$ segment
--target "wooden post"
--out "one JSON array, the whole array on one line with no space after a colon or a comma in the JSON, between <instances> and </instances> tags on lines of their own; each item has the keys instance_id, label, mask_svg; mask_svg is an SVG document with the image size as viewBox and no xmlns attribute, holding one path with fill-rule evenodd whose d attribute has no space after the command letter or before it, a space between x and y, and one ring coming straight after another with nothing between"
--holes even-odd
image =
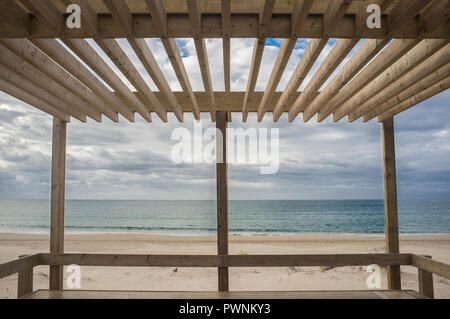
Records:
<instances>
[{"instance_id":1,"label":"wooden post","mask_svg":"<svg viewBox=\"0 0 450 319\"><path fill-rule=\"evenodd\" d=\"M59 254L64 252L64 220L65 198L65 171L66 149L66 122L65 122L55 117L53 119L53 132L52 155L51 198L51 219L50 242L50 254ZM63 266L58 265L50 266L50 273L49 288L52 290L61 290L63 287Z\"/></svg>"},{"instance_id":2,"label":"wooden post","mask_svg":"<svg viewBox=\"0 0 450 319\"><path fill-rule=\"evenodd\" d=\"M382 133L383 155L384 190L385 224L386 248L387 253L399 253L398 215L397 202L396 177L395 151L394 130L394 122L392 117L382 121ZM388 266L387 269L388 289L401 289L400 266Z\"/></svg>"},{"instance_id":3,"label":"wooden post","mask_svg":"<svg viewBox=\"0 0 450 319\"><path fill-rule=\"evenodd\" d=\"M434 299L433 273L428 272L423 270L417 267L418 271L418 277L419 293L423 295L432 299ZM430 259L431 259L431 256L425 256Z\"/></svg>"},{"instance_id":4,"label":"wooden post","mask_svg":"<svg viewBox=\"0 0 450 319\"><path fill-rule=\"evenodd\" d=\"M217 233L218 255L228 255L228 178L227 155L227 137L226 133L227 123L227 115L225 111L216 111L216 127L222 134L222 136L218 135L216 138L216 154L220 154L220 149L222 152L222 162L216 162L216 168L217 196ZM229 278L228 267L218 267L218 291L229 291Z\"/></svg>"},{"instance_id":5,"label":"wooden post","mask_svg":"<svg viewBox=\"0 0 450 319\"><path fill-rule=\"evenodd\" d=\"M21 298L26 295L32 292L33 290L33 273L34 267L30 267L18 273L18 281L17 298ZM26 255L23 255L18 257L21 258L28 256Z\"/></svg>"}]
</instances>

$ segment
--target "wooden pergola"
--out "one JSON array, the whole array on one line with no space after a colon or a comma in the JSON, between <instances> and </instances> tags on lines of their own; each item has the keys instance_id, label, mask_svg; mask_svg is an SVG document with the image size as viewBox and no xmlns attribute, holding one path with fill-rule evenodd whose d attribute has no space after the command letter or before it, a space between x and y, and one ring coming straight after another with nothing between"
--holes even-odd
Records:
<instances>
[{"instance_id":1,"label":"wooden pergola","mask_svg":"<svg viewBox=\"0 0 450 319\"><path fill-rule=\"evenodd\" d=\"M50 290L63 290L62 266L69 264L107 266L177 266L218 267L218 291L229 291L228 267L339 265L366 265L373 262L388 267L388 289L401 289L399 265L413 265L419 268L419 290L422 295L433 297L432 272L450 278L450 266L434 261L427 257L399 253L394 136L394 116L450 87L450 29L448 16L450 7L449 0L144 0L0 0L0 90L54 116L53 141L50 254L32 255L0 266L0 278L19 271L19 297L32 292L32 268L38 264L50 265ZM276 123L284 112L292 122L299 116L306 122L314 118L321 122L331 116L335 123L346 117L350 123L360 119L366 122L376 117L382 124L386 242L387 254L353 255L317 255L233 256L228 254L228 188L227 163L217 163L217 214L218 254L213 256L161 256L64 254L65 159L66 155L66 124L73 118L86 123L88 117L99 123L104 116L117 123L120 115L133 123L136 113L150 123L154 114L166 123L170 112L182 123L185 113L191 113L199 121L201 113L209 113L226 142L226 128L232 113L242 113L242 121L247 121L249 112L255 112L260 123L268 112ZM255 38L249 76L245 92L230 91L230 38ZM175 38L193 38L205 92L194 92ZM205 38L222 38L225 91L219 92L213 90ZM282 38L282 43L264 93L255 91L266 38ZM173 91L144 38L160 38L182 89L180 93ZM283 92L276 90L299 37L311 39ZM118 43L116 38L125 38L159 90L153 92L131 59ZM298 91L330 38L339 38L301 92ZM131 90L85 39L93 39L137 91ZM66 26L68 4L78 4L81 9L81 28L70 28ZM370 28L366 25L368 4L377 4L381 9L381 27ZM364 40L342 67L338 68L360 40ZM334 77L319 91L336 70ZM221 142L223 150L226 155L226 143Z\"/></svg>"}]
</instances>

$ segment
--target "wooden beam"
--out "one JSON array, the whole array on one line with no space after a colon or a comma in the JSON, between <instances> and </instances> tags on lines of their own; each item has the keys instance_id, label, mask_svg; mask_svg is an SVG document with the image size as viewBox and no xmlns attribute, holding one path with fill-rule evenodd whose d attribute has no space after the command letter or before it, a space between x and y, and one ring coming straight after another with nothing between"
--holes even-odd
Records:
<instances>
[{"instance_id":1,"label":"wooden beam","mask_svg":"<svg viewBox=\"0 0 450 319\"><path fill-rule=\"evenodd\" d=\"M222 134L216 136L216 172L217 194L217 246L218 254L224 256L228 255L228 179L227 148L227 113L219 110L216 115L216 130ZM218 267L218 291L229 291L229 276L227 267Z\"/></svg>"},{"instance_id":2,"label":"wooden beam","mask_svg":"<svg viewBox=\"0 0 450 319\"><path fill-rule=\"evenodd\" d=\"M344 103L338 108L334 112L333 118L334 122L339 120L354 110L359 106L408 72L416 66L435 53L448 43L448 40L440 40L426 39L428 40L423 40L417 45L406 53L397 61L391 66L387 68L355 95Z\"/></svg>"},{"instance_id":3,"label":"wooden beam","mask_svg":"<svg viewBox=\"0 0 450 319\"><path fill-rule=\"evenodd\" d=\"M97 121L102 121L101 112L114 121L118 121L117 114L106 105L99 102L95 95L84 86L70 74L63 69L50 58L33 45L27 39L1 39L0 44L6 48L2 50L6 66L27 77L38 86L65 101L74 111L79 110Z\"/></svg>"},{"instance_id":4,"label":"wooden beam","mask_svg":"<svg viewBox=\"0 0 450 319\"><path fill-rule=\"evenodd\" d=\"M273 122L279 121L278 120L285 108L288 100L292 95L296 94L298 89L306 77L320 53L328 41L325 39L311 39L307 47L295 69L286 87L278 101L275 106L273 113Z\"/></svg>"},{"instance_id":5,"label":"wooden beam","mask_svg":"<svg viewBox=\"0 0 450 319\"><path fill-rule=\"evenodd\" d=\"M429 298L434 299L433 275L432 273L426 271L419 268L418 269L418 279L419 293Z\"/></svg>"},{"instance_id":6,"label":"wooden beam","mask_svg":"<svg viewBox=\"0 0 450 319\"><path fill-rule=\"evenodd\" d=\"M430 32L423 28L423 22L417 17L409 20L389 36L387 34L387 16L383 15L381 19L381 28L365 29L356 37L355 14L346 14L334 28L329 28L328 38L363 38L369 39L400 38L408 39L421 38L445 39L450 36L450 32L446 26L446 22L436 29ZM98 30L97 38L159 38L161 34L159 29L155 28L153 19L145 13L132 13L132 35L127 34L126 30L119 27L110 13L104 13L97 16ZM231 17L231 38L256 38L260 36L259 19L259 14L232 12ZM183 12L181 13L167 15L167 38L187 38L194 37L191 28L185 26L189 24L189 15ZM292 27L291 14L277 14L272 17L271 25L267 30L266 37L275 38L290 38L292 34ZM306 19L303 27L297 34L297 38L324 38L324 31L323 14L316 14L310 13ZM201 38L223 38L221 13L202 15ZM43 21L32 15L30 22L31 38L55 38L62 35L49 29ZM64 28L63 37L67 39L72 38L92 38L91 29L83 23L81 29L72 29ZM6 28L8 21L1 20L0 25L0 37L7 38L16 38L24 36L23 31L25 25L15 28Z\"/></svg>"},{"instance_id":7,"label":"wooden beam","mask_svg":"<svg viewBox=\"0 0 450 319\"><path fill-rule=\"evenodd\" d=\"M167 53L172 66L176 74L178 80L182 88L185 95L188 96L192 105L192 111L196 119L199 120L200 116L199 106L196 98L192 89L191 84L184 65L175 39L162 39L163 45Z\"/></svg>"},{"instance_id":8,"label":"wooden beam","mask_svg":"<svg viewBox=\"0 0 450 319\"><path fill-rule=\"evenodd\" d=\"M400 92L386 101L380 104L376 107L372 109L364 115L363 122L367 122L375 117L387 112L387 113L395 107L400 106L399 109L403 106L407 105L411 102L418 101L414 99L416 94L420 94L421 92L426 90L434 85L439 82L445 79L450 73L450 64L448 64L429 74L425 73L423 79L421 74L417 76L417 80L412 84L405 89Z\"/></svg>"},{"instance_id":9,"label":"wooden beam","mask_svg":"<svg viewBox=\"0 0 450 319\"><path fill-rule=\"evenodd\" d=\"M324 23L323 28L324 37L330 38L330 35L335 26L339 24L345 13L348 9L353 0L336 0L330 2L324 14L323 19Z\"/></svg>"},{"instance_id":10,"label":"wooden beam","mask_svg":"<svg viewBox=\"0 0 450 319\"><path fill-rule=\"evenodd\" d=\"M30 267L18 273L18 281L17 298L19 299L33 291L33 267Z\"/></svg>"},{"instance_id":11,"label":"wooden beam","mask_svg":"<svg viewBox=\"0 0 450 319\"><path fill-rule=\"evenodd\" d=\"M313 3L313 0L296 0L291 18L291 38L294 39L299 38L300 31L302 30L305 25L307 18L308 14Z\"/></svg>"},{"instance_id":12,"label":"wooden beam","mask_svg":"<svg viewBox=\"0 0 450 319\"><path fill-rule=\"evenodd\" d=\"M161 0L145 0L146 3L149 10L151 14L152 21L155 27L159 32L160 34L159 38L167 38L167 14L165 10L164 6Z\"/></svg>"},{"instance_id":13,"label":"wooden beam","mask_svg":"<svg viewBox=\"0 0 450 319\"><path fill-rule=\"evenodd\" d=\"M259 16L259 35L255 40L252 58L246 92L242 109L242 118L243 122L247 122L248 112L248 101L253 93L255 89L260 67L265 44L265 38L269 28L271 21L274 3L274 0L264 0L264 4L261 12Z\"/></svg>"},{"instance_id":14,"label":"wooden beam","mask_svg":"<svg viewBox=\"0 0 450 319\"><path fill-rule=\"evenodd\" d=\"M149 122L151 122L151 118L150 113L147 108L131 91L99 55L88 43L87 41L80 39L67 39L63 42L74 52L109 85L115 90L121 93L126 101L134 107L133 111L137 111L143 118Z\"/></svg>"},{"instance_id":15,"label":"wooden beam","mask_svg":"<svg viewBox=\"0 0 450 319\"><path fill-rule=\"evenodd\" d=\"M360 70L387 44L388 40L378 40L370 39L365 41L349 60L333 78L323 90L311 103L305 110L303 113L303 118L311 118L320 108L322 106L328 103ZM322 121L322 118L318 117L318 121Z\"/></svg>"},{"instance_id":16,"label":"wooden beam","mask_svg":"<svg viewBox=\"0 0 450 319\"><path fill-rule=\"evenodd\" d=\"M222 23L223 37L222 41L223 51L224 78L225 93L226 92L228 96L230 93L230 45L231 23L231 6L230 1L226 0L221 0L222 18ZM231 120L231 112L227 112L227 117L230 122ZM229 99L226 100L229 101Z\"/></svg>"},{"instance_id":17,"label":"wooden beam","mask_svg":"<svg viewBox=\"0 0 450 319\"><path fill-rule=\"evenodd\" d=\"M394 126L394 121L392 117L382 122L382 134L383 156L383 167L384 189L385 223L386 249L386 253L399 253L398 217L397 198L396 170L395 155ZM400 268L399 266L388 266L387 271L388 285L388 289L401 289Z\"/></svg>"},{"instance_id":18,"label":"wooden beam","mask_svg":"<svg viewBox=\"0 0 450 319\"><path fill-rule=\"evenodd\" d=\"M20 0L21 3L29 10L52 32L58 35L62 35L64 31L65 26L64 19L62 14L51 1L47 0L33 1L35 0Z\"/></svg>"},{"instance_id":19,"label":"wooden beam","mask_svg":"<svg viewBox=\"0 0 450 319\"><path fill-rule=\"evenodd\" d=\"M388 16L387 25L388 27L387 36L392 38L393 32L401 28L408 20L412 20L414 18L422 11L431 6L434 0L427 1L419 0L410 0L408 1L400 1Z\"/></svg>"},{"instance_id":20,"label":"wooden beam","mask_svg":"<svg viewBox=\"0 0 450 319\"><path fill-rule=\"evenodd\" d=\"M260 66L263 53L264 49L265 39L255 39L252 58L251 63L249 74L249 78L247 83L247 87L244 99L242 110L242 121L245 122L247 121L248 113L248 101L255 88Z\"/></svg>"},{"instance_id":21,"label":"wooden beam","mask_svg":"<svg viewBox=\"0 0 450 319\"><path fill-rule=\"evenodd\" d=\"M44 88L47 86L51 86L53 81L45 76L38 77L38 83L41 83L41 87L40 87L25 77L2 64L0 64L0 77L6 80L10 83L17 87L19 87L24 90L38 99L43 101L47 104L50 105L56 109L60 109L61 111L70 115L82 122L86 122L86 115L75 108L71 107L71 105L62 100L58 97L51 94ZM94 118L98 121L102 120L101 119L101 115L99 118ZM43 82L46 85L42 85Z\"/></svg>"},{"instance_id":22,"label":"wooden beam","mask_svg":"<svg viewBox=\"0 0 450 319\"><path fill-rule=\"evenodd\" d=\"M155 96L151 89L137 70L128 56L124 53L122 49L115 39L104 39L95 41L103 50L141 95L145 96L148 101L150 101L156 112L163 122L167 122L167 113L161 105L159 101ZM184 120L181 112L178 113L176 114L181 123ZM142 104L145 104L145 101L141 100Z\"/></svg>"},{"instance_id":23,"label":"wooden beam","mask_svg":"<svg viewBox=\"0 0 450 319\"><path fill-rule=\"evenodd\" d=\"M259 267L278 267L301 266L307 267L322 266L330 266L334 267L349 266L366 266L372 264L378 264L379 266L398 265L411 265L411 260L413 255L404 253L400 254L328 254L306 255L203 255L147 255L117 254L84 254L40 254L40 265L65 265L76 264L82 266L148 267ZM437 275L446 274L449 265L439 263L433 260L436 264L428 264L427 260L416 260L416 262L427 269L433 269ZM446 266L440 272L436 265L441 265Z\"/></svg>"},{"instance_id":24,"label":"wooden beam","mask_svg":"<svg viewBox=\"0 0 450 319\"><path fill-rule=\"evenodd\" d=\"M175 39L167 38L167 14L161 0L154 0L146 2L151 15L159 17L156 19L152 19L153 27L157 30L175 73L183 91L190 100L194 116L198 121L200 118L200 113L198 104L194 94L185 68Z\"/></svg>"},{"instance_id":25,"label":"wooden beam","mask_svg":"<svg viewBox=\"0 0 450 319\"><path fill-rule=\"evenodd\" d=\"M164 93L169 102L174 113L180 122L184 121L183 120L183 112L181 106L176 98L158 64L146 42L145 39L129 39L128 41L143 65L160 91Z\"/></svg>"},{"instance_id":26,"label":"wooden beam","mask_svg":"<svg viewBox=\"0 0 450 319\"><path fill-rule=\"evenodd\" d=\"M290 122L294 120L297 115L302 111L307 109L311 102L316 96L319 89L325 82L351 50L356 45L359 40L349 39L339 39L313 76L304 90L302 95L297 99L290 109L288 119ZM303 119L305 122L309 120L315 112L310 112L311 114L306 118L304 113Z\"/></svg>"},{"instance_id":27,"label":"wooden beam","mask_svg":"<svg viewBox=\"0 0 450 319\"><path fill-rule=\"evenodd\" d=\"M59 118L65 121L70 121L70 115L60 110L40 99L35 97L19 86L16 86L0 78L0 90L7 94L16 98L37 108L44 112Z\"/></svg>"},{"instance_id":28,"label":"wooden beam","mask_svg":"<svg viewBox=\"0 0 450 319\"><path fill-rule=\"evenodd\" d=\"M406 90L412 85L426 77L431 73L432 73L446 64L450 62L450 57L448 51L450 49L450 45L446 46L424 61L405 75L363 103L352 112L349 115L349 122L352 122L364 115L364 118L367 118L374 114L371 118L376 115L375 111L381 108L382 105L392 98Z\"/></svg>"},{"instance_id":29,"label":"wooden beam","mask_svg":"<svg viewBox=\"0 0 450 319\"><path fill-rule=\"evenodd\" d=\"M364 87L391 65L399 59L415 45L420 41L416 40L400 40L395 40L379 54L357 75L337 94L325 105L320 107L319 114L319 119L323 120L331 114L336 109L346 101L359 92Z\"/></svg>"},{"instance_id":30,"label":"wooden beam","mask_svg":"<svg viewBox=\"0 0 450 319\"><path fill-rule=\"evenodd\" d=\"M94 97L90 102L105 109L104 113L109 114L106 110L110 108L116 112L118 112L130 121L134 123L134 114L131 107L124 106L122 101L116 96L92 73L79 61L62 46L59 42L54 39L37 39L32 42L36 46L43 52L50 57L93 92Z\"/></svg>"},{"instance_id":31,"label":"wooden beam","mask_svg":"<svg viewBox=\"0 0 450 319\"><path fill-rule=\"evenodd\" d=\"M50 254L60 254L64 253L64 226L65 204L65 173L66 151L66 122L54 117L53 122L52 158L51 189L51 216L50 239ZM49 289L54 290L59 290L63 289L63 267L58 265L51 265L50 268Z\"/></svg>"},{"instance_id":32,"label":"wooden beam","mask_svg":"<svg viewBox=\"0 0 450 319\"><path fill-rule=\"evenodd\" d=\"M413 254L411 256L411 264L423 270L437 275L447 279L450 279L450 265L434 260L433 260L429 257L421 256Z\"/></svg>"},{"instance_id":33,"label":"wooden beam","mask_svg":"<svg viewBox=\"0 0 450 319\"><path fill-rule=\"evenodd\" d=\"M0 264L0 278L3 278L20 272L25 271L31 267L34 267L40 264L41 261L40 254L32 254L34 255L29 255L21 257L18 259L4 263Z\"/></svg>"},{"instance_id":34,"label":"wooden beam","mask_svg":"<svg viewBox=\"0 0 450 319\"><path fill-rule=\"evenodd\" d=\"M400 113L419 103L428 99L435 95L440 93L446 90L450 87L450 76L439 82L430 87L427 88L423 91L413 96L407 100L392 108L386 112L378 116L378 121L383 121L387 118L391 117Z\"/></svg>"},{"instance_id":35,"label":"wooden beam","mask_svg":"<svg viewBox=\"0 0 450 319\"><path fill-rule=\"evenodd\" d=\"M132 37L132 16L127 4L124 0L104 0L104 3L110 12L119 28L123 29L127 37Z\"/></svg>"},{"instance_id":36,"label":"wooden beam","mask_svg":"<svg viewBox=\"0 0 450 319\"><path fill-rule=\"evenodd\" d=\"M268 101L271 97L273 93L276 89L283 73L289 60L296 43L296 39L283 39L282 43L273 68L267 85L262 99L259 105L258 110L258 122L261 122L264 116L266 109Z\"/></svg>"},{"instance_id":37,"label":"wooden beam","mask_svg":"<svg viewBox=\"0 0 450 319\"><path fill-rule=\"evenodd\" d=\"M0 18L5 20L9 26L13 28L18 31L21 35L26 36L30 36L30 19L29 14L16 3L15 0L0 0Z\"/></svg>"},{"instance_id":38,"label":"wooden beam","mask_svg":"<svg viewBox=\"0 0 450 319\"><path fill-rule=\"evenodd\" d=\"M81 15L82 27L89 32L92 37L96 37L98 34L98 17L96 11L92 7L89 2L89 0L60 0L66 7L72 4L76 4L80 6L81 11Z\"/></svg>"},{"instance_id":39,"label":"wooden beam","mask_svg":"<svg viewBox=\"0 0 450 319\"><path fill-rule=\"evenodd\" d=\"M205 91L209 94L210 98L210 109L211 118L213 122L215 121L216 111L216 107L212 85L208 58L205 40L200 38L201 30L201 19L200 4L199 0L187 0L187 4L189 13L191 27L194 39L195 49L196 47L197 56L201 72L204 87Z\"/></svg>"},{"instance_id":40,"label":"wooden beam","mask_svg":"<svg viewBox=\"0 0 450 319\"><path fill-rule=\"evenodd\" d=\"M420 16L421 27L421 31L423 34L433 32L438 29L442 27L447 23L448 23L450 10L450 0L442 0L440 1L435 1L432 6L428 7Z\"/></svg>"}]
</instances>

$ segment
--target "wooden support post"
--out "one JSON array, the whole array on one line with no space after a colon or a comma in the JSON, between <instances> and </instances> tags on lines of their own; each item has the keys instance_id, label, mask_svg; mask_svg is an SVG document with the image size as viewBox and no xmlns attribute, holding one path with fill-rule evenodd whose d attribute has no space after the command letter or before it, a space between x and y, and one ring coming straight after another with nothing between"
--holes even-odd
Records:
<instances>
[{"instance_id":1,"label":"wooden support post","mask_svg":"<svg viewBox=\"0 0 450 319\"><path fill-rule=\"evenodd\" d=\"M33 271L34 267L30 267L18 273L18 281L17 298L21 298L26 295L32 292L33 290ZM25 255L23 256L19 256L19 258L22 258L27 256Z\"/></svg>"},{"instance_id":2,"label":"wooden support post","mask_svg":"<svg viewBox=\"0 0 450 319\"><path fill-rule=\"evenodd\" d=\"M223 134L216 136L216 153L218 156L216 166L217 198L217 233L218 255L228 255L228 178L227 155L227 137L226 133L227 123L227 116L226 111L216 111L216 128ZM228 267L218 267L218 291L229 291L229 276Z\"/></svg>"},{"instance_id":3,"label":"wooden support post","mask_svg":"<svg viewBox=\"0 0 450 319\"><path fill-rule=\"evenodd\" d=\"M397 202L396 177L395 151L394 130L394 122L392 117L382 122L382 133L383 155L384 190L385 224L386 248L387 253L399 253L398 215ZM388 266L387 269L388 289L401 289L400 266Z\"/></svg>"},{"instance_id":4,"label":"wooden support post","mask_svg":"<svg viewBox=\"0 0 450 319\"><path fill-rule=\"evenodd\" d=\"M60 254L64 252L64 220L65 198L65 171L66 149L66 122L65 122L55 117L53 119L53 137L52 150L51 203L51 219L50 242L50 254ZM50 267L50 279L49 288L52 290L61 290L63 287L63 266L55 265Z\"/></svg>"},{"instance_id":5,"label":"wooden support post","mask_svg":"<svg viewBox=\"0 0 450 319\"><path fill-rule=\"evenodd\" d=\"M427 297L434 299L433 274L424 270L417 268L418 270L418 277L419 293ZM431 256L425 256L430 259L431 259Z\"/></svg>"}]
</instances>

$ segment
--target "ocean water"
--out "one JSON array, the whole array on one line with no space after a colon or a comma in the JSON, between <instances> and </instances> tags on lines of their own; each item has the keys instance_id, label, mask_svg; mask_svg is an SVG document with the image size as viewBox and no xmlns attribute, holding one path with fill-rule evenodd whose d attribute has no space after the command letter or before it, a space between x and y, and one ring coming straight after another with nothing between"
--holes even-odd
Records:
<instances>
[{"instance_id":1,"label":"ocean water","mask_svg":"<svg viewBox=\"0 0 450 319\"><path fill-rule=\"evenodd\" d=\"M384 208L382 200L264 200L250 201L230 201L230 211L229 215L230 233L235 234L290 234L323 233L384 234ZM67 200L66 205L65 232L70 233L143 233L189 235L213 235L216 231L216 201L181 201ZM434 200L400 200L398 204L399 208L399 229L402 234L425 234L450 233L450 200ZM48 200L0 200L0 232L17 233L48 233L50 220L50 204Z\"/></svg>"}]
</instances>

